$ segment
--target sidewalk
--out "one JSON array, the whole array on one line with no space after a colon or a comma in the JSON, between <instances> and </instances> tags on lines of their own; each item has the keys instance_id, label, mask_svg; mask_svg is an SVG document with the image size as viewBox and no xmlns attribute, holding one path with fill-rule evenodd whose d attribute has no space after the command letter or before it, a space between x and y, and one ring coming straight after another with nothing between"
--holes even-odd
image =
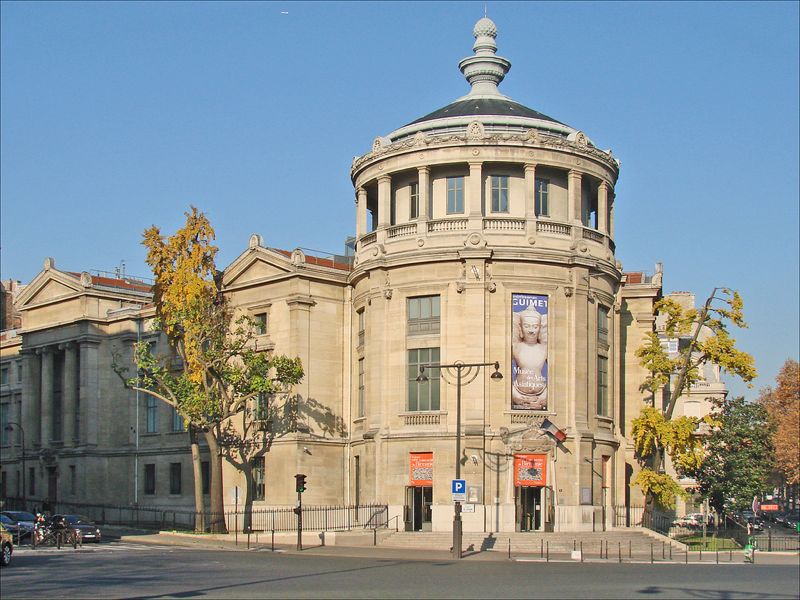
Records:
<instances>
[{"instance_id":1,"label":"sidewalk","mask_svg":"<svg viewBox=\"0 0 800 600\"><path fill-rule=\"evenodd\" d=\"M119 540L130 543L179 546L213 550L262 552L271 552L273 547L270 534L250 535L249 549L247 535L238 534L238 543L235 534L198 534L164 531L158 532L128 531L119 531ZM316 543L308 543L308 538L304 539L304 550L298 551L295 542L287 542L287 535L281 535L279 543L277 534L273 550L278 553L311 556L337 556L355 558L377 558L388 560L440 561L453 559L449 552L437 550L384 547L380 545L346 545L347 539L336 540L338 545L322 545L317 537ZM511 560L519 562L565 562L595 564L651 564L651 553L634 553L629 557L624 551L620 560L619 553L609 552L609 556L601 558L598 554L584 553L582 562L578 554L573 558L570 553L551 553L549 558L539 553L516 553L512 551ZM673 551L672 558L668 553L663 556L659 547L652 557L652 564L725 565L745 563L742 551L702 552L702 560L699 552L681 553ZM800 565L800 555L796 552L757 552L754 564ZM507 549L481 552L464 552L463 560L500 561L509 561Z\"/></svg>"}]
</instances>

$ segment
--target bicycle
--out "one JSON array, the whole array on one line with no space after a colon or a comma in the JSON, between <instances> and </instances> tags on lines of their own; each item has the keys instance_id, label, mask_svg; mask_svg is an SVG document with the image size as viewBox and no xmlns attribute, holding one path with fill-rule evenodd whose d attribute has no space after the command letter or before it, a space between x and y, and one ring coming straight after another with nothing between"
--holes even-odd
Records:
<instances>
[{"instance_id":1,"label":"bicycle","mask_svg":"<svg viewBox=\"0 0 800 600\"><path fill-rule=\"evenodd\" d=\"M79 533L75 530L69 529L47 527L41 530L38 545L55 546L60 549L62 545L70 545L75 549L78 545L80 541Z\"/></svg>"}]
</instances>

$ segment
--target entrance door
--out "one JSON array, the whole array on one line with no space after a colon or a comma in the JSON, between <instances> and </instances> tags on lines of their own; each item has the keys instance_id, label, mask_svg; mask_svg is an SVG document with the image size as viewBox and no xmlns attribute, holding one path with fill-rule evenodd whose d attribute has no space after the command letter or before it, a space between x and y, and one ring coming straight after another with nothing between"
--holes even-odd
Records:
<instances>
[{"instance_id":1,"label":"entrance door","mask_svg":"<svg viewBox=\"0 0 800 600\"><path fill-rule=\"evenodd\" d=\"M533 487L525 486L515 488L516 512L516 530L520 532L541 530L543 525L542 496L541 487Z\"/></svg>"},{"instance_id":2,"label":"entrance door","mask_svg":"<svg viewBox=\"0 0 800 600\"><path fill-rule=\"evenodd\" d=\"M406 488L406 504L404 512L405 520L404 518L406 531L431 531L432 527L432 486L416 486Z\"/></svg>"}]
</instances>

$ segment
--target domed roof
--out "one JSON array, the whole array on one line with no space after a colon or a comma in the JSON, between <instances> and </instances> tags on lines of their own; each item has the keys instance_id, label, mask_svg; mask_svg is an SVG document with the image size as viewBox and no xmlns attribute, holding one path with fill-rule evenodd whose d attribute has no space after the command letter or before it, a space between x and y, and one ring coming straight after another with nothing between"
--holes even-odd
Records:
<instances>
[{"instance_id":1,"label":"domed roof","mask_svg":"<svg viewBox=\"0 0 800 600\"><path fill-rule=\"evenodd\" d=\"M459 67L472 88L469 93L444 107L440 108L405 125L389 135L389 139L398 139L418 131L424 131L454 125L472 117L476 117L483 122L544 129L557 134L568 135L577 131L567 125L547 115L523 105L499 92L498 86L510 69L512 64L506 59L496 54L496 45L497 27L491 19L484 17L477 21L473 29L475 40L473 48L474 54L460 61ZM446 118L448 122L440 122Z\"/></svg>"}]
</instances>

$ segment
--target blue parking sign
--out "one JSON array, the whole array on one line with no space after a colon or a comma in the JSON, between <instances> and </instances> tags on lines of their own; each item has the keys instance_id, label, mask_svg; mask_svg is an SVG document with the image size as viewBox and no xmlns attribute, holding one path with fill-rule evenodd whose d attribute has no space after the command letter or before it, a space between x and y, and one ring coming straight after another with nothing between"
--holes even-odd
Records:
<instances>
[{"instance_id":1,"label":"blue parking sign","mask_svg":"<svg viewBox=\"0 0 800 600\"><path fill-rule=\"evenodd\" d=\"M466 481L462 479L454 479L451 486L452 498L454 502L458 501L462 502L466 501Z\"/></svg>"}]
</instances>

